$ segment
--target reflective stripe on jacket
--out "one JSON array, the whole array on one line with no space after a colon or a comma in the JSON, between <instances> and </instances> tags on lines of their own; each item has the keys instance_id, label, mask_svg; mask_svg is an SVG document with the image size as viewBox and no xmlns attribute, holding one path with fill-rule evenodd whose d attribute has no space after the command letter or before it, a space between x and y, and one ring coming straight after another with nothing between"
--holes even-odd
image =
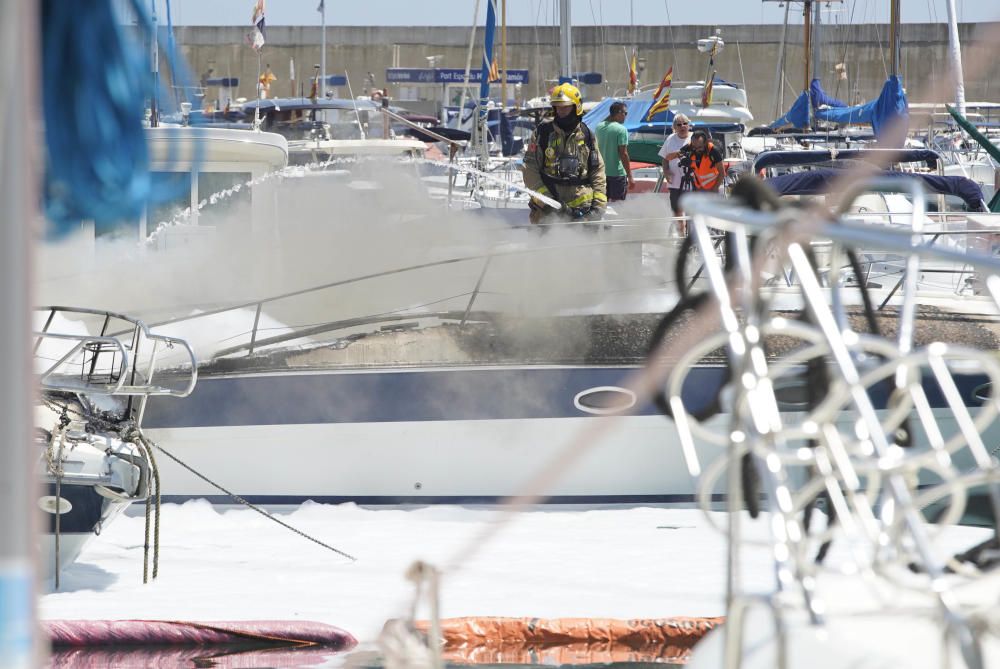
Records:
<instances>
[{"instance_id":1,"label":"reflective stripe on jacket","mask_svg":"<svg viewBox=\"0 0 1000 669\"><path fill-rule=\"evenodd\" d=\"M696 190L713 190L719 178L719 173L718 162L713 163L711 159L711 154L714 148L713 142L708 142L704 154L699 155L692 153L691 160L691 168L693 179L693 188Z\"/></svg>"}]
</instances>

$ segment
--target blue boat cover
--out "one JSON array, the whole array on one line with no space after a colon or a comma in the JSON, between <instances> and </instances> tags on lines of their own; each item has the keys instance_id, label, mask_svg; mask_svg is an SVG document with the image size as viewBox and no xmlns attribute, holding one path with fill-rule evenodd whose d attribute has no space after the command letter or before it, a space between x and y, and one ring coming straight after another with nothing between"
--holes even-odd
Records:
<instances>
[{"instance_id":1,"label":"blue boat cover","mask_svg":"<svg viewBox=\"0 0 1000 669\"><path fill-rule=\"evenodd\" d=\"M851 124L866 123L871 124L876 138L882 138L885 129L898 119L905 121L908 117L908 103L901 81L898 76L892 75L886 81L878 98L865 104L849 107L822 109L815 111L815 117L820 120L842 124Z\"/></svg>"},{"instance_id":2,"label":"blue boat cover","mask_svg":"<svg viewBox=\"0 0 1000 669\"><path fill-rule=\"evenodd\" d=\"M823 106L834 108L840 108L847 107L847 104L840 100L829 96L823 89L819 78L813 78L810 84L810 96L813 109L817 109Z\"/></svg>"},{"instance_id":3,"label":"blue boat cover","mask_svg":"<svg viewBox=\"0 0 1000 669\"><path fill-rule=\"evenodd\" d=\"M849 107L839 100L828 96L823 90L818 79L812 79L809 94L801 93L788 112L768 126L773 129L789 127L798 128L809 128L809 105L811 101L814 117L818 120L841 124L870 124L876 137L882 140L884 130L892 125L895 120L908 118L908 102L899 77L893 74L885 82L878 98L867 103ZM828 105L821 109L820 105ZM904 133L899 133L901 139Z\"/></svg>"},{"instance_id":4,"label":"blue boat cover","mask_svg":"<svg viewBox=\"0 0 1000 669\"><path fill-rule=\"evenodd\" d=\"M797 98L787 113L777 119L768 126L773 129L784 128L789 127L801 129L805 129L809 127L809 103L807 94L803 92Z\"/></svg>"},{"instance_id":5,"label":"blue boat cover","mask_svg":"<svg viewBox=\"0 0 1000 669\"><path fill-rule=\"evenodd\" d=\"M583 121L594 131L598 124L607 119L611 104L615 102L624 102L627 108L627 115L623 124L629 132L634 132L642 127L643 131L657 132L669 128L674 114L667 109L656 114L647 122L646 115L653 104L653 99L624 99L620 100L612 99L604 99L583 116Z\"/></svg>"},{"instance_id":6,"label":"blue boat cover","mask_svg":"<svg viewBox=\"0 0 1000 669\"><path fill-rule=\"evenodd\" d=\"M969 178L961 176L947 176L886 171L874 176L893 178L919 178L927 189L934 193L957 196L962 199L970 211L983 211L983 194L978 184ZM834 169L818 169L806 171L795 172L765 179L764 182L771 187L780 195L813 195L826 193L832 181L843 175L842 171Z\"/></svg>"},{"instance_id":7,"label":"blue boat cover","mask_svg":"<svg viewBox=\"0 0 1000 669\"><path fill-rule=\"evenodd\" d=\"M811 165L844 160L884 160L886 152L869 149L814 149L800 151L770 150L759 153L751 168L755 172L761 169L784 166ZM929 149L902 149L891 152L891 163L899 163L922 162L932 169L936 167L941 157L937 152Z\"/></svg>"},{"instance_id":8,"label":"blue boat cover","mask_svg":"<svg viewBox=\"0 0 1000 669\"><path fill-rule=\"evenodd\" d=\"M371 110L379 108L379 105L368 100L359 100L328 98L315 100L303 97L294 98L276 98L255 100L245 103L242 108L244 112L252 114L255 109L259 107L263 111L277 108L284 111L299 110L324 109Z\"/></svg>"}]
</instances>

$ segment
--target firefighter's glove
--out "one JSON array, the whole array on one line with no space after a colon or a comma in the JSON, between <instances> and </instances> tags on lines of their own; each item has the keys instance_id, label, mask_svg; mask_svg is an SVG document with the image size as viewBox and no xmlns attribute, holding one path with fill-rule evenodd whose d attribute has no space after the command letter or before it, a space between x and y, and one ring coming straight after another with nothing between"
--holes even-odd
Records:
<instances>
[{"instance_id":1,"label":"firefighter's glove","mask_svg":"<svg viewBox=\"0 0 1000 669\"><path fill-rule=\"evenodd\" d=\"M599 221L603 219L604 215L604 209L597 207L593 207L587 211L584 216L584 220L589 221Z\"/></svg>"}]
</instances>

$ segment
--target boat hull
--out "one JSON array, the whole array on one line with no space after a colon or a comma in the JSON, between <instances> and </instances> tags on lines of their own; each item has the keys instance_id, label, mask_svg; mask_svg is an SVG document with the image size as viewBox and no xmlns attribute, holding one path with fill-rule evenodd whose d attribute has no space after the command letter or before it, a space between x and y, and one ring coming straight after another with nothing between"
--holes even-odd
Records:
<instances>
[{"instance_id":1,"label":"boat hull","mask_svg":"<svg viewBox=\"0 0 1000 669\"><path fill-rule=\"evenodd\" d=\"M336 370L200 377L196 391L186 400L151 401L146 418L146 433L180 460L227 491L253 503L283 505L311 500L324 503L393 504L491 504L518 495L539 495L535 501L554 504L694 504L697 485L674 424L647 402L630 407L628 414L602 421L587 398L600 397L625 407L631 398L625 388L637 367L496 367L485 368L361 371ZM159 458L164 502L204 498L216 503L234 503L233 497L168 458ZM724 376L720 367L703 367L685 384L684 396L692 407L705 406ZM697 467L704 468L724 453L722 444L694 443ZM724 435L729 416L721 415L707 425ZM980 380L968 376L962 391L970 400ZM785 416L790 422L801 421L803 415L791 409ZM845 432L853 418L844 415ZM947 410L937 411L946 422Z\"/></svg>"},{"instance_id":2,"label":"boat hull","mask_svg":"<svg viewBox=\"0 0 1000 669\"><path fill-rule=\"evenodd\" d=\"M42 560L42 578L51 578L55 575L57 568L62 569L74 562L90 539L100 534L103 527L121 513L131 503L131 499L114 499L99 493L96 485L62 485L57 489L56 483L50 482L43 485L39 505L45 513L45 524L40 537L40 552ZM56 527L57 507L60 511Z\"/></svg>"}]
</instances>

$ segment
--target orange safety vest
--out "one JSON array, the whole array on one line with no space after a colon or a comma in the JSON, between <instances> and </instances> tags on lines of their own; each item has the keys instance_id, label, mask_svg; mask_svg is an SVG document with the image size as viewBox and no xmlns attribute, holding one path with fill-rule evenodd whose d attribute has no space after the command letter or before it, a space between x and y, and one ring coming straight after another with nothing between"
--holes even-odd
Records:
<instances>
[{"instance_id":1,"label":"orange safety vest","mask_svg":"<svg viewBox=\"0 0 1000 669\"><path fill-rule=\"evenodd\" d=\"M715 145L711 142L707 142L705 152L702 156L698 157L692 154L691 159L691 170L693 177L693 190L712 190L714 187L719 177L718 170L718 162L713 164L710 158L710 154Z\"/></svg>"}]
</instances>

